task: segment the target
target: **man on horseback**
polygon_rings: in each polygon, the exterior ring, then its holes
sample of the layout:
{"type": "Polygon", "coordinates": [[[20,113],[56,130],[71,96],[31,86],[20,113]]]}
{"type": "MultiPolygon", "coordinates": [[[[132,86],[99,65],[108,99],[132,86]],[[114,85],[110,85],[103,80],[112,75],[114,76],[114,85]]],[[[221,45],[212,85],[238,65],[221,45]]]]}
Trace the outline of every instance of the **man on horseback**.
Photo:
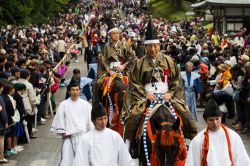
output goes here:
{"type": "Polygon", "coordinates": [[[122,72],[124,72],[123,75],[128,75],[128,72],[131,67],[131,66],[135,61],[135,54],[131,47],[127,44],[129,43],[122,42],[118,39],[120,39],[120,32],[118,28],[116,28],[114,22],[110,19],[106,18],[106,22],[108,26],[108,34],[109,42],[104,46],[101,54],[101,58],[99,58],[99,63],[101,64],[100,69],[98,75],[98,83],[101,87],[102,86],[104,78],[107,76],[114,75],[117,71],[122,72]]]}
{"type": "Polygon", "coordinates": [[[126,87],[128,83],[128,78],[127,76],[135,60],[135,54],[131,47],[126,43],[119,41],[120,33],[118,28],[116,28],[114,23],[111,19],[107,18],[106,22],[108,26],[108,33],[109,41],[104,47],[101,54],[101,59],[99,59],[99,67],[97,85],[98,91],[100,96],[98,100],[102,101],[109,118],[108,123],[109,127],[117,131],[122,135],[122,130],[120,118],[125,92],[126,87]]]}
{"type": "Polygon", "coordinates": [[[126,99],[124,107],[125,119],[125,129],[124,138],[130,141],[134,141],[136,136],[137,130],[145,113],[149,106],[148,101],[158,101],[156,93],[160,93],[162,97],[161,98],[172,105],[175,111],[181,118],[183,122],[183,131],[186,138],[192,139],[197,133],[196,125],[191,113],[188,108],[184,101],[184,92],[181,86],[181,79],[180,74],[178,70],[177,65],[172,58],[160,52],[160,43],[158,39],[156,30],[154,29],[153,24],[150,19],[147,28],[145,44],[146,51],[146,55],[139,60],[132,70],[129,76],[129,90],[127,93],[126,99]]]}

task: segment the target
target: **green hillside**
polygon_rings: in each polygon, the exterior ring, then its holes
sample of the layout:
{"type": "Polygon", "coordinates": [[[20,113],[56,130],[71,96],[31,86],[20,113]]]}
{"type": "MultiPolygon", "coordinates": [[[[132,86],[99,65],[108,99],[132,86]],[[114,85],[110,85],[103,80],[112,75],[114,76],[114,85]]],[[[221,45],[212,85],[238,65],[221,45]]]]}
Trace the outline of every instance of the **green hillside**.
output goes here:
{"type": "MultiPolygon", "coordinates": [[[[166,18],[170,20],[178,20],[185,19],[186,17],[186,12],[192,10],[191,5],[190,7],[191,3],[183,0],[181,9],[176,9],[176,8],[171,2],[171,0],[151,0],[149,4],[148,4],[151,11],[153,15],[157,16],[158,17],[166,18]]],[[[192,17],[188,16],[188,20],[189,19],[192,17]]]]}

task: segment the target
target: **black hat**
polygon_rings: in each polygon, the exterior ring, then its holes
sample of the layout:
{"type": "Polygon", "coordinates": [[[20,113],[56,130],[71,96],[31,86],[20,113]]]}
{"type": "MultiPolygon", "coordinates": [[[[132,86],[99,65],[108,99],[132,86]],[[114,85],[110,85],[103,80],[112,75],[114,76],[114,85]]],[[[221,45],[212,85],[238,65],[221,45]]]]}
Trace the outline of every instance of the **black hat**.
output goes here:
{"type": "Polygon", "coordinates": [[[98,102],[100,103],[95,103],[92,108],[91,115],[91,119],[95,120],[97,118],[107,115],[107,114],[104,110],[104,108],[102,104],[103,103],[98,102]]]}
{"type": "Polygon", "coordinates": [[[79,87],[80,89],[80,85],[79,85],[78,81],[74,80],[72,81],[71,81],[67,88],[67,89],[69,92],[71,88],[74,87],[79,87]]]}
{"type": "Polygon", "coordinates": [[[26,89],[26,85],[21,83],[16,83],[15,82],[14,87],[16,91],[25,90],[26,89]]]}
{"type": "Polygon", "coordinates": [[[76,67],[73,71],[73,74],[80,74],[80,70],[77,68],[76,67]]]}
{"type": "Polygon", "coordinates": [[[218,117],[222,115],[222,113],[219,108],[216,102],[212,97],[208,102],[204,112],[203,115],[203,117],[205,120],[209,117],[218,117]]]}
{"type": "Polygon", "coordinates": [[[158,36],[157,31],[154,26],[151,19],[150,19],[147,25],[147,30],[145,36],[146,36],[144,44],[153,44],[160,43],[158,36]]]}
{"type": "Polygon", "coordinates": [[[112,31],[119,30],[115,25],[115,24],[112,19],[108,18],[106,18],[105,21],[108,27],[108,33],[109,35],[112,31]]]}
{"type": "Polygon", "coordinates": [[[11,73],[13,76],[16,72],[20,72],[20,68],[16,66],[15,66],[11,68],[11,73]]]}

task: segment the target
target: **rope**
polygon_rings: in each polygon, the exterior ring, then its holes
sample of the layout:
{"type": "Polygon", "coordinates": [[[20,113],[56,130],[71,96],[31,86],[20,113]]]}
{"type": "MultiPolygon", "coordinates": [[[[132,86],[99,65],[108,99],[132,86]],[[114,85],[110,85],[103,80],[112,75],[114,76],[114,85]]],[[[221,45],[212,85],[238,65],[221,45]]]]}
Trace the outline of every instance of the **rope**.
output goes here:
{"type": "Polygon", "coordinates": [[[147,166],[151,166],[151,164],[149,158],[147,146],[147,138],[146,140],[147,136],[147,126],[149,118],[149,116],[155,104],[153,100],[149,101],[152,103],[150,105],[147,113],[144,120],[143,131],[143,144],[145,156],[146,158],[147,166]]]}
{"type": "Polygon", "coordinates": [[[107,94],[109,102],[109,109],[110,107],[109,116],[109,123],[111,127],[112,125],[113,113],[114,109],[111,97],[110,96],[109,91],[111,87],[111,79],[109,79],[108,84],[108,93],[107,94]]]}
{"type": "Polygon", "coordinates": [[[172,115],[172,117],[173,115],[176,120],[177,118],[177,116],[173,107],[170,101],[168,101],[169,108],[172,115]]]}

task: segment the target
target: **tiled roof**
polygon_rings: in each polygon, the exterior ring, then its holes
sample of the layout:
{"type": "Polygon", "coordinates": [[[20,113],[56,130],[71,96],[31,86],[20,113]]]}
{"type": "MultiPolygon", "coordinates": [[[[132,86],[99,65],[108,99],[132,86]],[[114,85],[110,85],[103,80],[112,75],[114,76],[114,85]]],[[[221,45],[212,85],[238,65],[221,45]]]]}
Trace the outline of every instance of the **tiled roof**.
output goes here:
{"type": "Polygon", "coordinates": [[[204,0],[204,1],[194,4],[191,5],[191,7],[196,8],[205,7],[203,6],[210,5],[250,5],[250,0],[204,0]]]}

